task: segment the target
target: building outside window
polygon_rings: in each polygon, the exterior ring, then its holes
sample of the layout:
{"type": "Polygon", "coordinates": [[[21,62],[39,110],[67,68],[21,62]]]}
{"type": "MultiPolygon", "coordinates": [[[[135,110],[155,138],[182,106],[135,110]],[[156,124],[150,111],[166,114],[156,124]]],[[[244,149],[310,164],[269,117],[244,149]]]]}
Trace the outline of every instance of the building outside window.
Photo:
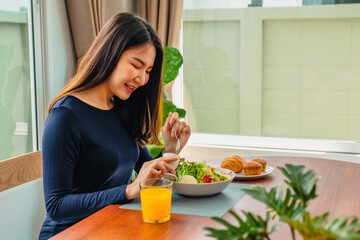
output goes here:
{"type": "Polygon", "coordinates": [[[34,133],[35,120],[34,87],[32,65],[33,48],[31,44],[32,30],[30,1],[26,0],[18,1],[10,1],[0,0],[0,160],[6,159],[14,156],[33,151],[36,147],[36,137],[34,133]]]}
{"type": "Polygon", "coordinates": [[[360,136],[360,6],[359,1],[303,1],[293,0],[273,1],[269,0],[257,1],[212,1],[184,0],[182,49],[184,60],[182,84],[178,84],[175,89],[175,102],[187,109],[187,120],[192,127],[194,144],[217,144],[224,145],[353,153],[360,153],[359,141],[360,136]]]}

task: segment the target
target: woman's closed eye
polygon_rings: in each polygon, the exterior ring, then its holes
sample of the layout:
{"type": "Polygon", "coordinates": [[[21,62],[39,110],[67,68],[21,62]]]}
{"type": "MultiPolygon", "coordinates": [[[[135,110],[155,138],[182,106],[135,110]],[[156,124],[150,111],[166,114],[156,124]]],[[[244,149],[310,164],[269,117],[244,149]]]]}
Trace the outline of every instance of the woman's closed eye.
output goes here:
{"type": "Polygon", "coordinates": [[[139,67],[134,64],[130,64],[136,69],[140,69],[140,67],[139,67]]]}
{"type": "MultiPolygon", "coordinates": [[[[136,64],[130,63],[135,69],[139,70],[141,67],[142,66],[137,66],[136,64]]],[[[149,75],[152,69],[153,68],[148,68],[146,72],[145,70],[146,74],[148,74],[149,75]]]]}

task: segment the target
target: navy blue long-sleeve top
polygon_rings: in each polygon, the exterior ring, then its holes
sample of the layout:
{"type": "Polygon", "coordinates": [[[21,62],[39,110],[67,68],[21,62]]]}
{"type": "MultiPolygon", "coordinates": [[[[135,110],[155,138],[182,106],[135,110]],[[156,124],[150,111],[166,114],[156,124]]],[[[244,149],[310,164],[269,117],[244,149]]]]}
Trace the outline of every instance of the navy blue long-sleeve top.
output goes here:
{"type": "Polygon", "coordinates": [[[42,145],[44,192],[47,215],[42,228],[39,239],[47,239],[108,205],[129,202],[125,193],[126,186],[130,183],[133,168],[138,172],[144,162],[153,159],[147,149],[140,146],[126,128],[119,113],[119,104],[115,104],[111,110],[102,110],[89,105],[73,96],[65,96],[54,105],[46,121],[43,134],[42,145]]]}

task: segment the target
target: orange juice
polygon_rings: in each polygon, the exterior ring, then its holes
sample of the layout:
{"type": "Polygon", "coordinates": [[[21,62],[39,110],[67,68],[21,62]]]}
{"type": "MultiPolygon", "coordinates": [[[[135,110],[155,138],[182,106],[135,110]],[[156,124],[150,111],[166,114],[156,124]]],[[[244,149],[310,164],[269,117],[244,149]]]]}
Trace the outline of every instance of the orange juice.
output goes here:
{"type": "Polygon", "coordinates": [[[140,191],[141,202],[143,219],[145,222],[154,223],[161,223],[166,222],[170,220],[170,216],[171,204],[172,193],[171,189],[168,189],[161,186],[152,186],[140,191]]]}
{"type": "Polygon", "coordinates": [[[155,178],[151,179],[147,179],[140,182],[140,194],[142,210],[143,220],[149,223],[161,223],[166,222],[170,220],[171,201],[172,195],[172,185],[173,185],[172,181],[162,178],[155,178]]]}

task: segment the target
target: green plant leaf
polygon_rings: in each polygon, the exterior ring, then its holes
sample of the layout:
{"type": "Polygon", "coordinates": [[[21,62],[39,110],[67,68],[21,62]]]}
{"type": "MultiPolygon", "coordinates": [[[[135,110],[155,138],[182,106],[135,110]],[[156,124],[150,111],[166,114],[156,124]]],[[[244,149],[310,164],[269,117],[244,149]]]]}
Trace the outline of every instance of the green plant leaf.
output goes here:
{"type": "Polygon", "coordinates": [[[341,240],[356,240],[360,239],[360,224],[357,218],[353,216],[349,216],[351,217],[339,218],[335,218],[331,220],[324,225],[324,229],[335,235],[336,235],[336,239],[341,240]]]}
{"type": "Polygon", "coordinates": [[[313,239],[317,239],[326,240],[335,239],[336,236],[333,235],[322,227],[323,222],[326,221],[328,214],[326,213],[321,216],[311,219],[309,214],[307,211],[304,215],[303,221],[299,220],[289,220],[287,223],[299,232],[303,238],[308,240],[313,239]]]}
{"type": "Polygon", "coordinates": [[[179,114],[179,119],[181,119],[185,117],[186,113],[185,109],[177,108],[175,104],[168,100],[164,100],[163,103],[162,123],[162,127],[164,125],[167,117],[168,117],[170,111],[171,112],[178,112],[179,114]]]}
{"type": "Polygon", "coordinates": [[[292,196],[290,189],[287,189],[286,194],[283,200],[283,191],[281,186],[271,188],[268,193],[263,185],[256,184],[247,189],[242,189],[240,190],[248,194],[259,201],[264,203],[266,205],[278,215],[282,221],[296,220],[301,218],[305,212],[305,208],[301,205],[299,201],[292,196]]]}
{"type": "Polygon", "coordinates": [[[132,171],[131,182],[134,182],[136,180],[137,176],[137,174],[135,170],[132,171]]]}
{"type": "Polygon", "coordinates": [[[360,225],[356,217],[335,218],[327,222],[328,213],[312,218],[311,219],[309,213],[305,213],[303,221],[290,221],[289,224],[295,228],[302,236],[304,239],[311,240],[351,240],[360,239],[360,225]]]}
{"type": "Polygon", "coordinates": [[[284,180],[290,187],[294,193],[294,197],[300,200],[303,205],[307,207],[309,200],[313,199],[317,197],[316,192],[316,185],[319,179],[316,177],[316,173],[313,169],[303,173],[305,166],[301,165],[298,166],[290,164],[285,164],[285,168],[283,167],[278,167],[288,180],[284,180]]]}
{"type": "Polygon", "coordinates": [[[181,119],[185,118],[186,114],[186,110],[185,110],[181,108],[176,108],[176,111],[179,115],[179,119],[181,119]]]}
{"type": "Polygon", "coordinates": [[[174,80],[177,77],[179,70],[183,63],[183,58],[181,54],[178,49],[175,48],[170,46],[168,46],[163,48],[164,54],[164,61],[162,73],[163,85],[167,84],[174,80]]]}
{"type": "Polygon", "coordinates": [[[210,236],[217,239],[222,240],[229,240],[242,239],[238,237],[227,230],[221,230],[210,228],[205,228],[203,229],[207,230],[211,232],[206,236],[210,236]]]}
{"type": "Polygon", "coordinates": [[[216,229],[207,227],[203,229],[210,231],[210,233],[206,236],[210,236],[220,240],[229,239],[244,239],[248,240],[252,239],[256,240],[258,239],[260,240],[265,238],[268,239],[269,234],[277,230],[278,226],[276,225],[272,228],[271,232],[267,232],[268,223],[270,219],[270,215],[268,211],[265,219],[263,219],[259,216],[253,215],[252,213],[243,211],[245,216],[245,220],[244,220],[234,212],[230,210],[229,212],[234,218],[238,220],[239,226],[236,226],[231,224],[222,218],[214,217],[212,219],[220,223],[226,227],[226,229],[216,229]]]}
{"type": "Polygon", "coordinates": [[[159,146],[150,144],[147,144],[146,146],[148,149],[150,153],[153,158],[157,157],[161,152],[163,150],[164,146],[164,141],[162,136],[159,137],[160,141],[163,145],[159,146]]]}
{"type": "Polygon", "coordinates": [[[175,112],[176,110],[176,106],[172,102],[168,100],[164,100],[163,103],[162,121],[162,126],[164,125],[167,117],[168,117],[170,111],[171,112],[175,112]]]}
{"type": "Polygon", "coordinates": [[[148,145],[147,146],[150,153],[153,158],[157,157],[163,149],[164,147],[164,146],[148,145]]]}

